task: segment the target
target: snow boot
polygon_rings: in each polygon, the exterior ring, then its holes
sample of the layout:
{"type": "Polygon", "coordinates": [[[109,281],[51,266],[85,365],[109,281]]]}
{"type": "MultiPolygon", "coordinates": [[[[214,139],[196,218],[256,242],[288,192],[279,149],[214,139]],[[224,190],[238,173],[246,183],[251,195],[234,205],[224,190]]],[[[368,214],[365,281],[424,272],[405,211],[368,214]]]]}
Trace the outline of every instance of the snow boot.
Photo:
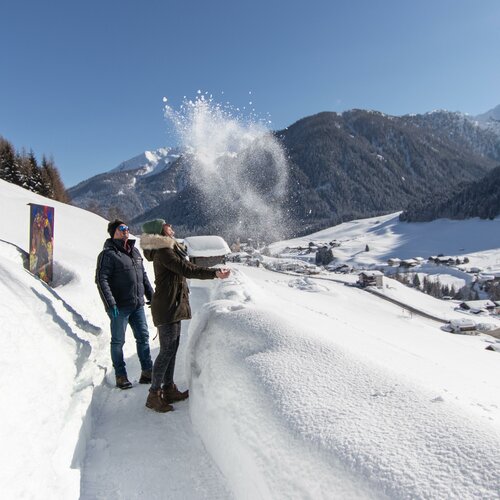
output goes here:
{"type": "Polygon", "coordinates": [[[173,383],[163,387],[162,392],[162,397],[165,402],[170,403],[186,400],[189,396],[189,392],[188,390],[181,392],[178,390],[176,385],[173,383]]]}
{"type": "Polygon", "coordinates": [[[161,390],[150,390],[147,399],[145,406],[157,412],[163,413],[175,410],[171,405],[164,401],[161,396],[161,390]]]}
{"type": "Polygon", "coordinates": [[[144,371],[144,369],[141,373],[141,375],[139,381],[140,384],[151,384],[152,380],[152,371],[150,370],[144,371]]]}
{"type": "Polygon", "coordinates": [[[116,387],[117,387],[123,390],[126,389],[132,388],[132,384],[128,379],[126,375],[122,376],[116,376],[116,387]]]}

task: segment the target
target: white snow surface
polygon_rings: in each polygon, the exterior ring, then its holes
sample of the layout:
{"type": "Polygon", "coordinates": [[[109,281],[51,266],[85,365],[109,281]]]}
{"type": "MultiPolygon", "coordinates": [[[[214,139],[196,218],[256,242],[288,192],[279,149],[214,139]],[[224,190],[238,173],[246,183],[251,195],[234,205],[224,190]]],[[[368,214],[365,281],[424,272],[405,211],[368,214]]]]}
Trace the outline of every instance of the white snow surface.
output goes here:
{"type": "MultiPolygon", "coordinates": [[[[190,389],[190,399],[175,405],[175,412],[160,415],[144,408],[148,388],[137,383],[139,368],[131,332],[127,332],[126,352],[128,371],[134,387],[127,391],[116,390],[110,361],[108,322],[94,284],[95,260],[106,237],[106,221],[94,214],[43,198],[0,180],[0,206],[6,215],[0,237],[1,315],[4,343],[0,355],[2,410],[0,414],[0,490],[3,498],[108,499],[261,499],[400,498],[437,499],[500,498],[500,355],[484,348],[499,345],[493,337],[456,335],[442,331],[439,323],[418,316],[362,290],[324,279],[299,278],[234,263],[229,280],[191,281],[193,320],[184,323],[176,373],[178,387],[190,389]],[[28,250],[28,202],[55,206],[55,286],[50,288],[23,269],[22,252],[28,250]]],[[[387,227],[385,240],[366,220],[326,230],[328,235],[341,232],[358,245],[392,256],[409,257],[424,254],[424,225],[398,229],[394,237],[394,219],[377,218],[387,227]],[[401,234],[405,235],[409,255],[400,255],[401,234]]],[[[462,224],[465,247],[473,244],[476,261],[493,264],[500,256],[500,245],[492,240],[498,221],[475,221],[462,224]]],[[[451,312],[451,306],[399,285],[392,285],[383,292],[434,313],[451,312]]],[[[437,247],[451,247],[442,253],[454,254],[449,235],[458,222],[438,221],[443,238],[436,229],[428,254],[438,254],[437,247]]],[[[154,357],[158,348],[158,339],[150,341],[154,357]]],[[[363,253],[376,261],[373,251],[363,253]]]]}
{"type": "Polygon", "coordinates": [[[276,253],[288,246],[306,246],[312,241],[326,243],[335,240],[341,242],[341,246],[333,249],[334,255],[341,261],[352,265],[365,266],[381,264],[394,257],[404,259],[420,257],[427,258],[433,255],[468,256],[470,261],[469,266],[490,267],[498,269],[500,265],[500,217],[490,220],[475,218],[460,221],[456,220],[440,219],[425,223],[413,223],[399,222],[399,212],[382,216],[348,222],[299,238],[275,243],[269,246],[272,252],[276,253]],[[369,244],[369,252],[365,252],[365,246],[369,244]]]}
{"type": "Polygon", "coordinates": [[[231,251],[227,243],[222,237],[213,235],[207,236],[191,236],[184,238],[184,242],[187,246],[189,256],[196,257],[205,257],[220,256],[229,254],[231,251]]]}

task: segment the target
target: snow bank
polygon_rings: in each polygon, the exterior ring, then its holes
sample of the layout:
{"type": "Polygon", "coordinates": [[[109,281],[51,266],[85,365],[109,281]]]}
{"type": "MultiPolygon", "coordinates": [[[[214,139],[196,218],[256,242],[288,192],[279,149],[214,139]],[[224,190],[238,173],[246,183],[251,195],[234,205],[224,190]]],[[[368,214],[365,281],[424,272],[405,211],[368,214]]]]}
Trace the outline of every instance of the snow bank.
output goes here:
{"type": "MultiPolygon", "coordinates": [[[[191,323],[188,356],[191,373],[191,417],[209,451],[227,478],[237,498],[496,498],[500,489],[500,436],[498,419],[479,418],[466,408],[440,396],[408,375],[397,373],[378,362],[370,362],[368,353],[356,354],[364,347],[351,338],[350,326],[342,322],[302,316],[284,308],[277,298],[267,294],[238,270],[232,279],[218,284],[212,302],[207,304],[191,323]],[[326,333],[333,325],[336,336],[326,333]],[[337,334],[343,336],[343,342],[336,341],[337,334]]],[[[304,293],[298,289],[289,293],[304,293]]]]}
{"type": "Polygon", "coordinates": [[[3,346],[0,352],[0,388],[3,404],[0,419],[0,455],[2,466],[0,470],[0,485],[3,498],[78,498],[80,491],[80,468],[85,452],[85,442],[90,423],[88,415],[94,385],[101,383],[104,371],[100,362],[103,351],[102,324],[92,321],[98,299],[92,277],[99,237],[101,247],[104,234],[99,234],[99,228],[105,227],[103,219],[80,209],[44,198],[0,180],[0,211],[13,215],[3,220],[0,237],[0,292],[2,297],[0,312],[3,346]],[[55,206],[55,288],[50,287],[24,269],[23,262],[29,241],[29,202],[55,206]]]}
{"type": "Polygon", "coordinates": [[[87,366],[91,352],[91,343],[84,339],[93,333],[83,331],[81,319],[54,291],[23,269],[22,255],[14,245],[0,242],[0,292],[3,304],[0,310],[3,347],[0,351],[0,391],[4,402],[0,427],[2,463],[0,471],[3,498],[78,498],[80,482],[79,468],[84,450],[79,445],[80,434],[91,399],[93,384],[99,381],[99,370],[95,365],[87,366]]]}

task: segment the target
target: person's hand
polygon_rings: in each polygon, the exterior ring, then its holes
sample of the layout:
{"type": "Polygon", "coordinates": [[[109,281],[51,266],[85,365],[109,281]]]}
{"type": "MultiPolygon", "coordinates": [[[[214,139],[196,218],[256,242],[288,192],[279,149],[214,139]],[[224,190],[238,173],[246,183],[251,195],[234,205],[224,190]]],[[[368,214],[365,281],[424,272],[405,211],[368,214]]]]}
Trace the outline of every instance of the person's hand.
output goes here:
{"type": "Polygon", "coordinates": [[[110,311],[112,318],[115,319],[118,317],[119,313],[119,311],[116,305],[112,307],[110,311]]]}
{"type": "Polygon", "coordinates": [[[226,268],[224,269],[220,269],[216,271],[216,277],[220,279],[224,279],[228,278],[231,272],[230,269],[226,268]]]}

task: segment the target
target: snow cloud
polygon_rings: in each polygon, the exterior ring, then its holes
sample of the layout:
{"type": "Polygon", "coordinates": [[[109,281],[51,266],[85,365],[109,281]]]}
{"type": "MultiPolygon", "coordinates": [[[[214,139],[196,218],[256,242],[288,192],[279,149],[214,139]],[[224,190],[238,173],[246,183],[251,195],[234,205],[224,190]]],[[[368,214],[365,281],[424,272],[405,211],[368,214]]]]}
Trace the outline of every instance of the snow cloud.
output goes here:
{"type": "Polygon", "coordinates": [[[190,158],[192,182],[202,195],[207,209],[224,223],[224,232],[236,236],[255,236],[268,235],[274,239],[282,234],[285,222],[282,207],[288,179],[288,168],[285,153],[279,142],[254,113],[244,117],[239,109],[217,103],[212,97],[199,91],[195,100],[184,100],[178,111],[166,103],[165,115],[174,125],[182,144],[190,158]]]}

